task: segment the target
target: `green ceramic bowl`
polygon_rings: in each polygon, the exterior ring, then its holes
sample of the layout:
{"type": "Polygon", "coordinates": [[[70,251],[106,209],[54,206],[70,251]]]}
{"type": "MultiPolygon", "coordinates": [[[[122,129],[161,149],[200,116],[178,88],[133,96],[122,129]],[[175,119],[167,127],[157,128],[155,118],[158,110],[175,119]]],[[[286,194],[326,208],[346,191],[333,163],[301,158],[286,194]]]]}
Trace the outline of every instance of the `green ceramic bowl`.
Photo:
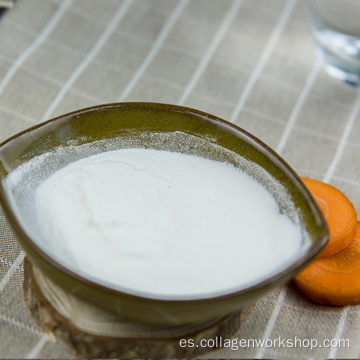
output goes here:
{"type": "MultiPolygon", "coordinates": [[[[11,138],[0,145],[0,198],[3,209],[16,237],[33,263],[64,288],[103,308],[120,315],[125,319],[157,324],[176,325],[205,322],[220,318],[248,306],[266,293],[290,280],[299,270],[312,260],[325,245],[328,238],[328,232],[326,224],[317,205],[294,171],[273,151],[258,139],[236,126],[212,115],[192,109],[173,105],[150,103],[119,103],[102,105],[73,112],[56,118],[31,128],[11,138]],[[195,154],[217,160],[231,162],[238,166],[237,158],[241,158],[260,169],[252,174],[272,192],[275,198],[279,198],[279,185],[286,193],[290,200],[290,205],[282,206],[282,211],[299,220],[303,233],[304,249],[288,267],[251,286],[232,290],[227,293],[205,298],[158,298],[154,295],[133,293],[97,283],[76,273],[63,265],[40,246],[33,231],[31,222],[21,215],[24,209],[15,210],[5,179],[10,172],[37,156],[50,153],[60,147],[64,148],[64,155],[48,163],[46,168],[49,172],[68,163],[84,156],[77,148],[90,143],[89,152],[93,153],[125,147],[141,147],[163,149],[195,154]],[[271,185],[270,178],[274,180],[277,186],[271,185]]],[[[30,186],[27,181],[24,187],[30,186]]]]}

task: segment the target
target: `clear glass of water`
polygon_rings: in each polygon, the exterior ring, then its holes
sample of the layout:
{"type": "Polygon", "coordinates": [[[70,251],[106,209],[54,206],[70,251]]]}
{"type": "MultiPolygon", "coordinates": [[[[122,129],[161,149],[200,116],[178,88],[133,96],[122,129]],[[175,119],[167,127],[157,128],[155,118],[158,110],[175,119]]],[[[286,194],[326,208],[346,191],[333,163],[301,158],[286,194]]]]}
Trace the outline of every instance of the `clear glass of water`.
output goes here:
{"type": "Polygon", "coordinates": [[[316,51],[319,57],[324,61],[326,68],[330,74],[353,86],[360,87],[360,0],[307,0],[307,16],[315,41],[316,51]]]}

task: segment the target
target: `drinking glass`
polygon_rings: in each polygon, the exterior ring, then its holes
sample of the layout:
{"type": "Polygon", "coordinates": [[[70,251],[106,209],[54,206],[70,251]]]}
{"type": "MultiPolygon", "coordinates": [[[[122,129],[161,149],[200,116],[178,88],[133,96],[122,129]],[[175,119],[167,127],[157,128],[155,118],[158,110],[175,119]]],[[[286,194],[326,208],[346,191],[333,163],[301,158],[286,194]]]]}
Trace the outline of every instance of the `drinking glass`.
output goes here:
{"type": "Polygon", "coordinates": [[[314,37],[316,51],[318,55],[323,61],[328,72],[332,75],[351,85],[358,87],[360,86],[360,0],[307,0],[307,18],[314,37]]]}

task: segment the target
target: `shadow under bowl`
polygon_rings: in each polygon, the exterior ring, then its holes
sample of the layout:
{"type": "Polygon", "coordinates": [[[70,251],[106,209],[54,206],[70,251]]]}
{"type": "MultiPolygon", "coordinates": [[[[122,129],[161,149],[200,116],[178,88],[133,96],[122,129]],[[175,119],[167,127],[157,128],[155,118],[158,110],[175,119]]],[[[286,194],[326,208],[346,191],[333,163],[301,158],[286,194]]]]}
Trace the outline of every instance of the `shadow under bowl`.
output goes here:
{"type": "Polygon", "coordinates": [[[248,306],[271,290],[287,282],[317,255],[326,244],[328,237],[328,230],[324,219],[317,205],[300,179],[284,160],[266,145],[256,138],[242,129],[215,116],[196,110],[180,106],[154,103],[113,103],[79,110],[53,119],[15,135],[0,145],[0,201],[7,219],[17,239],[33,263],[52,279],[64,288],[86,300],[128,320],[154,324],[175,325],[206,322],[225,316],[248,306]],[[65,155],[49,164],[46,168],[49,173],[86,155],[73,150],[89,143],[90,152],[94,153],[126,147],[141,147],[175,151],[202,156],[216,160],[231,162],[238,166],[234,160],[237,156],[259,167],[266,176],[257,178],[277,198],[278,194],[266,180],[268,175],[285,190],[290,200],[292,210],[285,206],[280,210],[290,216],[294,211],[303,232],[303,241],[308,243],[306,249],[285,268],[254,284],[224,293],[202,298],[158,297],[152,294],[141,294],[108,286],[76,273],[46,251],[39,244],[31,228],[31,222],[23,219],[16,210],[6,184],[6,178],[11,172],[35,157],[50,153],[60,148],[65,148],[65,155]]]}

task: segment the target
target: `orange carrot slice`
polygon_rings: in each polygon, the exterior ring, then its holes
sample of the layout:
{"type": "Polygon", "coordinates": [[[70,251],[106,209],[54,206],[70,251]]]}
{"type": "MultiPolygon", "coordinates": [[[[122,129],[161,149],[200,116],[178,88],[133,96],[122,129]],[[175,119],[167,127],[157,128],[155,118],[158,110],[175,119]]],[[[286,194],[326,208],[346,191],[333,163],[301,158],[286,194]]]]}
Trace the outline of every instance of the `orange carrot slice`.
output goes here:
{"type": "Polygon", "coordinates": [[[306,178],[301,178],[313,196],[320,208],[327,222],[330,234],[328,243],[318,256],[318,259],[328,257],[333,255],[347,247],[354,238],[356,232],[357,222],[357,216],[355,208],[350,201],[341,191],[330,185],[314,179],[306,178]]]}
{"type": "Polygon", "coordinates": [[[294,279],[295,283],[303,292],[307,296],[314,301],[322,304],[339,305],[360,304],[360,223],[357,223],[357,231],[354,239],[349,246],[336,254],[327,258],[316,260],[297,275],[294,279]]]}

